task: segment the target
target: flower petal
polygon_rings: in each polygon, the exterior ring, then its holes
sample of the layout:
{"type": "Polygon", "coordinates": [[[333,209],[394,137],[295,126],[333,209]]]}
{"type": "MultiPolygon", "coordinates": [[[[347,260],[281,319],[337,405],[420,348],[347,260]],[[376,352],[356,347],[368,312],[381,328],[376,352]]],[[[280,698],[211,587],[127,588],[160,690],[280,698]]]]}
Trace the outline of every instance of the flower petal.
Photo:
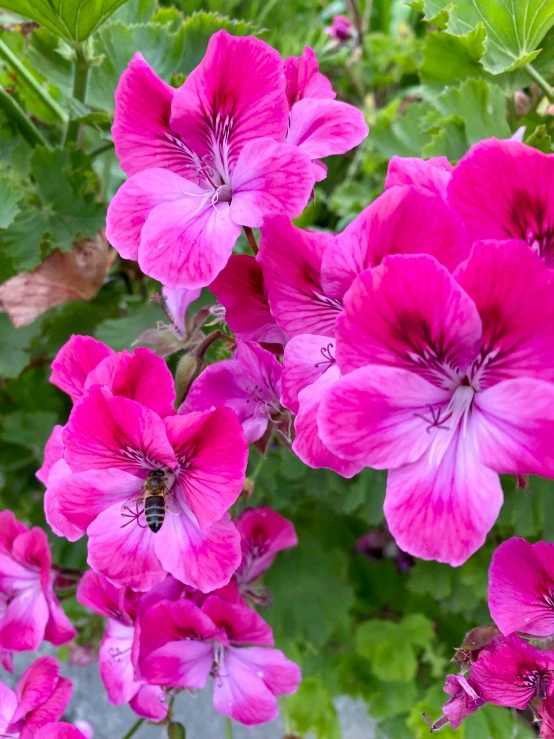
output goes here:
{"type": "Polygon", "coordinates": [[[38,649],[44,638],[44,633],[49,616],[48,605],[38,583],[35,587],[31,587],[21,591],[11,600],[5,612],[0,619],[0,648],[18,652],[28,650],[34,651],[38,649]]]}
{"type": "Polygon", "coordinates": [[[436,157],[425,160],[409,157],[402,157],[394,155],[389,162],[385,184],[385,190],[395,186],[411,185],[436,195],[446,198],[447,188],[451,178],[451,174],[454,169],[446,157],[436,157]]]}
{"type": "Polygon", "coordinates": [[[202,610],[213,622],[216,626],[222,628],[230,643],[239,645],[248,643],[263,646],[272,646],[274,642],[272,629],[256,611],[249,607],[241,604],[232,603],[212,594],[206,600],[202,606],[202,610]]]}
{"type": "Polygon", "coordinates": [[[131,659],[131,649],[133,641],[134,627],[123,625],[115,621],[109,620],[99,651],[99,664],[100,674],[108,695],[109,702],[117,706],[127,703],[134,697],[142,684],[134,679],[134,670],[131,659]]]}
{"type": "Polygon", "coordinates": [[[281,402],[294,413],[298,413],[299,408],[298,397],[300,391],[312,384],[325,372],[334,366],[335,342],[331,337],[304,334],[296,336],[288,342],[285,348],[283,360],[282,395],[281,402]]]}
{"type": "Polygon", "coordinates": [[[59,681],[59,663],[52,657],[41,657],[27,668],[19,680],[16,691],[18,702],[17,709],[12,718],[13,723],[25,718],[30,713],[48,701],[54,694],[59,681]]]}
{"type": "Polygon", "coordinates": [[[134,697],[130,700],[129,704],[132,710],[139,716],[154,722],[161,722],[167,715],[168,711],[168,707],[166,699],[166,693],[157,686],[149,685],[142,685],[134,697]]]}
{"type": "Polygon", "coordinates": [[[294,525],[288,520],[272,509],[263,507],[248,508],[236,519],[235,524],[241,536],[242,562],[236,576],[241,583],[251,583],[258,579],[272,564],[278,552],[297,545],[298,541],[294,525]]]}
{"type": "Polygon", "coordinates": [[[213,661],[213,644],[192,639],[184,639],[180,641],[171,642],[151,652],[142,663],[141,672],[150,683],[157,685],[186,688],[191,690],[204,688],[210,673],[213,661]]]}
{"type": "Polygon", "coordinates": [[[95,613],[118,622],[126,626],[132,626],[133,622],[125,608],[125,589],[117,587],[105,578],[92,570],[87,570],[83,575],[79,583],[76,596],[78,602],[95,613]]]}
{"type": "Polygon", "coordinates": [[[258,647],[250,647],[238,650],[233,650],[233,656],[257,674],[263,681],[268,689],[276,696],[295,693],[301,680],[301,671],[298,665],[285,657],[282,651],[275,649],[266,649],[258,647]]]}
{"type": "Polygon", "coordinates": [[[63,426],[57,424],[54,427],[44,449],[44,459],[43,464],[40,469],[36,472],[36,477],[46,486],[48,483],[48,479],[53,466],[63,458],[63,426]]]}
{"type": "Polygon", "coordinates": [[[316,55],[313,49],[306,46],[303,51],[301,56],[295,56],[287,57],[284,61],[284,68],[286,80],[286,90],[289,106],[305,98],[326,99],[333,99],[337,95],[332,91],[331,83],[324,75],[320,73],[316,55]]]}
{"type": "Polygon", "coordinates": [[[104,359],[114,353],[112,349],[101,342],[89,336],[73,335],[59,351],[52,364],[52,371],[50,382],[69,395],[75,403],[83,396],[85,383],[88,373],[93,369],[104,359]]]}

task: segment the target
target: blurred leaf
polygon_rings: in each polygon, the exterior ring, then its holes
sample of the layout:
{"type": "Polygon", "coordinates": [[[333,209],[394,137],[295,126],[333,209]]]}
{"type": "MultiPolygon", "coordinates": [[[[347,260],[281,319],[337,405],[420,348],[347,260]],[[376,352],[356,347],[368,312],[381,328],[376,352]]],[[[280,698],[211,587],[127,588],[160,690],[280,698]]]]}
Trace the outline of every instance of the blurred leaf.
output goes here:
{"type": "Polygon", "coordinates": [[[436,562],[417,560],[416,564],[410,572],[409,577],[408,588],[414,592],[423,595],[428,595],[437,601],[450,595],[453,587],[454,571],[450,566],[436,562]]]}
{"type": "Polygon", "coordinates": [[[51,412],[39,411],[29,412],[18,411],[3,417],[0,433],[0,437],[6,442],[23,446],[30,450],[34,457],[40,461],[44,447],[57,420],[57,414],[51,412]]]}
{"type": "Polygon", "coordinates": [[[552,153],[553,149],[552,145],[552,141],[545,124],[539,124],[526,140],[524,143],[545,153],[552,153]]]}
{"type": "Polygon", "coordinates": [[[480,77],[484,72],[480,61],[484,52],[485,28],[480,22],[476,28],[463,36],[458,36],[445,32],[432,32],[427,35],[423,50],[423,61],[421,67],[421,78],[423,82],[447,84],[457,80],[464,80],[470,77],[480,77]]]}
{"type": "Polygon", "coordinates": [[[340,739],[341,735],[337,714],[330,696],[321,680],[315,677],[303,679],[295,695],[285,696],[281,699],[282,710],[286,720],[292,724],[294,732],[303,735],[311,732],[319,739],[340,739]]]}
{"type": "Polygon", "coordinates": [[[117,351],[121,351],[124,349],[130,349],[134,341],[148,328],[155,327],[162,315],[158,305],[149,302],[130,312],[127,316],[116,319],[109,319],[101,323],[97,328],[95,334],[96,338],[105,343],[117,351]]]}
{"type": "MultiPolygon", "coordinates": [[[[368,701],[372,717],[379,719],[386,719],[401,714],[405,714],[409,713],[417,699],[417,686],[415,682],[408,682],[404,681],[394,682],[388,682],[380,680],[377,688],[369,694],[368,701]]],[[[397,739],[397,733],[388,735],[397,739]]]]}
{"type": "MultiPolygon", "coordinates": [[[[441,685],[434,685],[426,694],[423,700],[417,703],[412,709],[406,723],[413,733],[414,739],[428,739],[429,735],[429,727],[425,722],[421,714],[424,713],[432,720],[436,720],[442,713],[442,706],[449,697],[443,691],[441,685]]],[[[440,732],[441,737],[448,739],[463,739],[466,735],[466,723],[465,720],[457,730],[453,730],[449,724],[443,727],[440,732]]],[[[469,733],[468,739],[476,739],[473,734],[469,733]]]]}
{"type": "Polygon", "coordinates": [[[395,155],[406,157],[414,157],[421,156],[422,149],[429,141],[429,135],[421,129],[421,121],[432,108],[428,102],[416,102],[409,104],[403,114],[398,114],[399,103],[397,101],[385,110],[381,111],[378,119],[371,129],[370,144],[376,147],[384,157],[389,158],[395,155]]]}
{"type": "Polygon", "coordinates": [[[21,194],[15,192],[8,178],[4,176],[0,176],[0,228],[7,228],[13,221],[19,210],[18,205],[17,205],[21,198],[21,194]]]}
{"type": "Polygon", "coordinates": [[[85,40],[121,6],[127,1],[125,0],[71,0],[67,3],[62,0],[0,0],[0,7],[11,10],[36,22],[53,32],[71,42],[80,42],[85,40]]]}
{"type": "Polygon", "coordinates": [[[33,338],[39,334],[40,330],[40,324],[36,323],[31,326],[20,329],[15,329],[6,314],[0,314],[0,339],[2,346],[2,351],[0,354],[0,377],[7,378],[13,378],[17,377],[29,362],[30,357],[29,352],[29,346],[33,338]]]}

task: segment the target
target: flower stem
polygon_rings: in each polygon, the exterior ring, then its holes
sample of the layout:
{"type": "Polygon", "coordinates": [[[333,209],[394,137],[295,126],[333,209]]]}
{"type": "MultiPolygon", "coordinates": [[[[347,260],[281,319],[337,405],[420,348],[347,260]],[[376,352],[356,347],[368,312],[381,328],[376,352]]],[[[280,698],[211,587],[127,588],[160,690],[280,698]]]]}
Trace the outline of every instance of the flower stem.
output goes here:
{"type": "Polygon", "coordinates": [[[255,237],[251,228],[244,226],[243,228],[245,235],[252,250],[255,256],[257,255],[259,250],[255,237]]]}
{"type": "Polygon", "coordinates": [[[124,739],[130,739],[137,732],[140,727],[144,724],[145,720],[146,719],[142,718],[137,721],[129,731],[123,738],[124,739]]]}
{"type": "MultiPolygon", "coordinates": [[[[74,48],[75,54],[73,93],[73,97],[81,103],[85,102],[88,83],[88,78],[90,67],[90,63],[85,54],[82,44],[76,44],[74,48]]],[[[69,120],[66,132],[65,141],[65,145],[77,142],[80,125],[76,120],[69,120]]]]}
{"type": "Polygon", "coordinates": [[[226,739],[233,739],[233,730],[232,721],[228,716],[226,719],[226,739]]]}
{"type": "Polygon", "coordinates": [[[32,147],[39,145],[48,147],[48,144],[40,132],[26,115],[22,109],[10,94],[0,87],[0,106],[5,112],[8,117],[15,122],[22,135],[32,147]]]}
{"type": "Polygon", "coordinates": [[[111,151],[114,147],[112,140],[101,145],[94,149],[89,152],[88,156],[92,159],[106,152],[111,151]]]}
{"type": "Polygon", "coordinates": [[[551,85],[545,80],[543,76],[530,64],[524,66],[528,74],[543,92],[550,102],[554,101],[554,92],[551,85]]]}
{"type": "Polygon", "coordinates": [[[194,351],[194,355],[199,359],[203,359],[209,347],[216,341],[221,338],[222,338],[223,334],[220,330],[215,330],[206,336],[202,342],[198,346],[194,351]]]}

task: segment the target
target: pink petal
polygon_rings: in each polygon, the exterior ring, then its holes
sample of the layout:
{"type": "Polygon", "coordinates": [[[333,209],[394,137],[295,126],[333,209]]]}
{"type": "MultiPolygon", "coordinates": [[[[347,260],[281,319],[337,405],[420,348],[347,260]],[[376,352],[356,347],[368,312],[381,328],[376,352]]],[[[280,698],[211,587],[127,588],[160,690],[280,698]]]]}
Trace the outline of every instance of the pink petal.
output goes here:
{"type": "MultiPolygon", "coordinates": [[[[6,650],[0,649],[0,664],[5,670],[11,674],[14,672],[13,653],[6,650]]],[[[2,720],[2,717],[0,713],[0,720],[2,720]]],[[[1,683],[0,686],[1,689],[1,683]]],[[[0,702],[1,705],[1,699],[0,702]]]]}
{"type": "Polygon", "coordinates": [[[9,510],[0,511],[0,552],[4,549],[10,552],[14,541],[17,536],[28,531],[27,527],[16,519],[14,513],[9,510]]]}
{"type": "Polygon", "coordinates": [[[169,312],[173,319],[174,323],[179,330],[186,336],[186,330],[185,319],[186,313],[190,305],[200,297],[201,292],[201,288],[190,289],[184,288],[173,288],[164,286],[162,292],[165,303],[169,312]]]}
{"type": "Polygon", "coordinates": [[[142,684],[134,680],[134,671],[131,659],[131,652],[134,630],[133,626],[125,626],[115,621],[109,620],[100,648],[99,657],[100,674],[108,695],[109,702],[118,706],[129,702],[136,695],[142,684]]]}
{"type": "Polygon", "coordinates": [[[288,114],[282,61],[278,53],[266,43],[252,36],[240,38],[229,35],[224,29],[212,36],[202,62],[187,78],[184,84],[175,92],[172,107],[171,126],[181,137],[184,143],[200,156],[222,157],[224,168],[233,166],[245,145],[254,139],[267,136],[282,142],[286,134],[288,114]]]}
{"type": "Polygon", "coordinates": [[[286,142],[293,145],[297,146],[307,153],[311,160],[338,154],[342,154],[359,145],[367,135],[369,130],[365,122],[363,113],[354,106],[334,100],[310,99],[303,99],[293,105],[290,115],[290,122],[286,142]]]}
{"type": "Polygon", "coordinates": [[[474,301],[482,320],[483,328],[481,353],[487,358],[482,369],[475,372],[481,389],[502,380],[523,375],[554,381],[554,296],[551,273],[539,259],[523,244],[517,241],[500,242],[479,242],[474,245],[469,260],[457,270],[456,276],[461,286],[474,301]]]}
{"type": "Polygon", "coordinates": [[[489,572],[488,603],[492,618],[503,633],[508,635],[517,631],[539,637],[545,637],[554,634],[554,604],[552,598],[554,594],[554,544],[543,542],[532,545],[521,537],[513,537],[499,545],[493,555],[489,572]]]}
{"type": "Polygon", "coordinates": [[[197,207],[201,204],[202,191],[195,185],[182,177],[166,169],[152,168],[138,173],[124,183],[111,201],[107,211],[106,236],[122,258],[138,260],[142,230],[151,212],[159,205],[180,203],[188,193],[192,193],[197,207]]]}
{"type": "Polygon", "coordinates": [[[331,83],[324,75],[319,72],[319,67],[314,49],[305,47],[301,56],[285,58],[284,67],[286,79],[286,90],[289,106],[305,98],[326,99],[333,99],[337,95],[332,91],[331,83]]]}
{"type": "Polygon", "coordinates": [[[230,602],[211,594],[202,605],[202,611],[212,620],[215,625],[221,628],[231,644],[241,645],[250,643],[262,646],[272,646],[274,642],[272,629],[257,612],[247,606],[230,602]]]}
{"type": "Polygon", "coordinates": [[[181,641],[171,642],[153,651],[142,663],[142,674],[152,684],[192,689],[202,689],[206,684],[213,662],[213,645],[209,642],[196,641],[192,639],[187,639],[181,641]]]}
{"type": "Polygon", "coordinates": [[[0,648],[11,651],[37,650],[44,639],[44,635],[49,616],[48,605],[38,583],[37,585],[21,591],[10,602],[5,612],[0,619],[0,648]]]}
{"type": "Polygon", "coordinates": [[[324,254],[321,271],[323,284],[326,294],[337,299],[342,299],[357,275],[368,268],[378,266],[388,254],[430,254],[451,271],[468,256],[468,241],[464,226],[456,213],[437,197],[412,187],[398,187],[388,190],[363,211],[333,242],[324,254]]]}
{"type": "Polygon", "coordinates": [[[231,178],[232,199],[230,209],[231,216],[234,223],[250,227],[260,227],[265,217],[276,215],[281,215],[293,218],[301,214],[309,200],[315,181],[310,158],[303,150],[293,145],[278,143],[268,138],[260,138],[248,143],[241,152],[231,178]]]}
{"type": "Polygon", "coordinates": [[[18,700],[18,706],[12,718],[13,723],[25,718],[30,713],[46,703],[55,693],[59,680],[59,663],[52,657],[41,657],[29,666],[23,674],[18,683],[16,691],[18,700]]]}
{"type": "Polygon", "coordinates": [[[48,485],[48,479],[53,466],[63,458],[63,426],[59,425],[55,425],[45,446],[44,453],[44,462],[40,469],[36,472],[36,476],[44,485],[48,485]]]}
{"type": "Polygon", "coordinates": [[[93,369],[104,359],[114,353],[112,349],[102,343],[89,336],[72,335],[68,342],[60,349],[52,364],[52,371],[50,382],[68,394],[75,403],[80,399],[84,392],[84,386],[88,373],[93,369]]]}
{"type": "Polygon", "coordinates": [[[289,341],[285,348],[283,360],[282,391],[281,402],[294,413],[298,413],[299,408],[298,395],[301,390],[315,382],[321,375],[334,366],[335,343],[333,338],[316,335],[298,335],[289,341]]]}
{"type": "Polygon", "coordinates": [[[240,544],[240,536],[230,519],[226,516],[208,528],[198,528],[184,512],[179,515],[166,515],[163,527],[164,537],[156,539],[156,552],[165,570],[182,582],[203,592],[210,592],[227,584],[238,567],[241,559],[240,544]]]}
{"type": "Polygon", "coordinates": [[[476,395],[475,406],[480,412],[476,415],[476,435],[479,455],[484,464],[500,473],[525,474],[536,474],[548,477],[554,477],[554,455],[551,442],[554,437],[554,384],[540,380],[522,377],[501,382],[476,395]]]}
{"type": "Polygon", "coordinates": [[[250,647],[240,650],[232,649],[233,656],[263,680],[267,688],[276,696],[295,693],[301,680],[301,671],[299,666],[287,658],[280,650],[255,647],[250,647]]]}
{"type": "Polygon", "coordinates": [[[229,408],[221,407],[203,412],[193,412],[165,419],[168,440],[172,445],[179,461],[180,469],[174,491],[179,499],[183,500],[194,515],[201,527],[207,527],[219,520],[236,500],[243,488],[248,455],[248,446],[236,414],[229,408]]]}
{"type": "Polygon", "coordinates": [[[143,528],[134,521],[122,529],[121,503],[117,503],[102,512],[88,528],[89,541],[88,548],[88,564],[95,570],[119,586],[127,586],[137,591],[147,591],[165,578],[166,572],[159,560],[155,550],[155,535],[147,528],[143,528]]]}
{"type": "Polygon", "coordinates": [[[192,289],[206,286],[213,280],[225,265],[231,255],[233,247],[240,233],[240,228],[231,218],[228,202],[212,202],[212,194],[190,183],[186,183],[186,190],[181,200],[160,204],[152,210],[142,230],[138,260],[142,270],[150,276],[168,286],[192,289]]]}
{"type": "Polygon", "coordinates": [[[144,473],[146,469],[167,466],[173,469],[176,465],[176,459],[166,437],[163,422],[154,412],[129,399],[119,396],[113,397],[110,392],[99,386],[93,386],[74,408],[64,431],[65,459],[75,472],[99,469],[118,468],[129,473],[144,473]]]}
{"type": "Polygon", "coordinates": [[[90,372],[85,383],[85,390],[95,384],[105,385],[113,395],[119,395],[132,399],[155,412],[162,417],[174,414],[175,392],[173,377],[164,359],[158,356],[149,348],[136,348],[132,355],[125,351],[111,356],[102,361],[95,369],[90,372]]]}
{"type": "Polygon", "coordinates": [[[146,685],[142,685],[136,695],[130,700],[129,704],[131,708],[138,716],[149,719],[150,721],[157,722],[161,721],[167,716],[168,710],[168,706],[166,700],[166,693],[157,686],[146,685]]]}
{"type": "Polygon", "coordinates": [[[54,533],[58,536],[67,538],[71,542],[76,541],[83,536],[85,529],[71,523],[61,511],[62,491],[67,487],[63,481],[65,477],[71,476],[71,470],[65,460],[61,460],[54,466],[49,478],[50,483],[46,490],[44,498],[44,509],[46,520],[54,533]]]}
{"type": "Polygon", "coordinates": [[[353,461],[342,458],[333,453],[323,441],[318,426],[318,418],[321,400],[328,389],[341,377],[336,366],[330,369],[315,382],[300,392],[299,397],[299,412],[295,420],[295,439],[292,446],[293,450],[302,461],[309,466],[316,469],[323,468],[331,469],[346,478],[350,478],[362,470],[364,466],[364,461],[353,461]]]}
{"type": "MultiPolygon", "coordinates": [[[[52,722],[40,728],[40,738],[38,734],[36,739],[88,739],[75,725],[63,722],[52,722]]],[[[80,724],[84,722],[76,722],[80,724]]]]}
{"type": "Polygon", "coordinates": [[[486,535],[494,523],[502,504],[503,496],[498,476],[480,462],[475,445],[474,434],[470,417],[464,436],[460,427],[456,431],[442,460],[438,465],[430,461],[428,452],[417,461],[389,472],[384,510],[390,530],[400,548],[408,553],[426,560],[432,559],[455,566],[461,565],[484,543],[486,535]]]}
{"type": "Polygon", "coordinates": [[[432,257],[425,255],[388,256],[378,268],[361,273],[345,297],[345,309],[337,324],[337,363],[343,374],[368,364],[395,366],[417,372],[434,384],[451,388],[453,380],[459,381],[470,363],[476,357],[481,334],[481,322],[474,304],[445,269],[432,257]]]}
{"type": "Polygon", "coordinates": [[[120,166],[129,176],[141,171],[156,167],[170,170],[186,176],[191,166],[191,158],[171,129],[169,122],[172,102],[175,90],[159,78],[141,54],[137,52],[120,78],[115,94],[115,112],[112,132],[116,153],[120,161],[120,166]]]}
{"type": "Polygon", "coordinates": [[[333,336],[336,319],[343,307],[340,303],[327,297],[321,285],[320,271],[323,254],[333,239],[331,235],[320,232],[309,232],[297,228],[284,217],[273,217],[265,220],[261,232],[260,252],[257,258],[263,270],[271,311],[278,324],[290,338],[300,334],[318,334],[326,336],[333,336]]]}
{"type": "Polygon", "coordinates": [[[549,697],[543,700],[537,711],[542,721],[539,737],[543,739],[554,739],[554,697],[549,697]]]}
{"type": "Polygon", "coordinates": [[[437,157],[427,160],[400,157],[395,155],[391,159],[388,166],[385,184],[385,190],[395,186],[411,185],[441,197],[446,198],[447,187],[451,178],[451,174],[454,169],[446,157],[437,157]]]}
{"type": "Polygon", "coordinates": [[[443,431],[432,427],[433,419],[441,414],[450,401],[451,393],[432,384],[416,373],[397,368],[371,365],[354,371],[339,380],[325,393],[319,413],[319,432],[323,442],[336,454],[348,459],[356,460],[377,469],[394,468],[417,461],[429,447],[435,435],[443,431]]]}
{"type": "Polygon", "coordinates": [[[33,739],[41,736],[41,730],[43,726],[47,725],[53,721],[58,721],[62,716],[71,698],[72,690],[72,684],[70,680],[65,678],[60,678],[53,694],[47,701],[31,713],[26,719],[20,735],[20,739],[33,739]]]}
{"type": "Polygon", "coordinates": [[[45,595],[49,611],[49,617],[45,629],[44,638],[55,646],[59,646],[68,642],[77,636],[77,632],[70,620],[65,613],[58,599],[54,593],[52,585],[45,590],[45,595]]]}
{"type": "Polygon", "coordinates": [[[0,682],[0,731],[8,727],[17,707],[17,698],[15,692],[12,690],[2,682],[0,682]]]}
{"type": "Polygon", "coordinates": [[[554,158],[517,141],[489,139],[474,146],[459,163],[453,173],[448,189],[449,202],[458,211],[465,223],[472,242],[482,239],[522,239],[551,266],[554,259],[554,241],[552,236],[554,225],[554,158]]]}
{"type": "Polygon", "coordinates": [[[92,570],[88,570],[82,575],[77,591],[77,601],[97,614],[111,619],[127,626],[131,626],[133,622],[125,608],[125,589],[117,587],[105,578],[92,570]]]}
{"type": "Polygon", "coordinates": [[[247,255],[234,255],[210,286],[210,290],[216,295],[218,302],[224,306],[226,312],[225,317],[229,326],[236,335],[244,339],[272,344],[283,344],[287,341],[284,332],[276,324],[275,320],[271,314],[264,284],[262,269],[254,257],[247,255]]]}
{"type": "Polygon", "coordinates": [[[294,526],[291,522],[270,508],[259,507],[246,509],[236,520],[235,524],[241,536],[242,562],[237,574],[241,583],[251,583],[258,579],[272,564],[278,552],[297,545],[298,541],[294,526]]]}

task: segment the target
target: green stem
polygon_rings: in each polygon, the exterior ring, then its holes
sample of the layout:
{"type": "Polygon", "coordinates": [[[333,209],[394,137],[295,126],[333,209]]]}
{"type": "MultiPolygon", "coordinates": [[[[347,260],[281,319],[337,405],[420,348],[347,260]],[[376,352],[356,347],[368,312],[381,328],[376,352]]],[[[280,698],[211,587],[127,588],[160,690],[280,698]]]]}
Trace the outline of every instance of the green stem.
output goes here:
{"type": "Polygon", "coordinates": [[[232,721],[228,716],[226,719],[226,739],[233,739],[233,730],[232,721]]]}
{"type": "Polygon", "coordinates": [[[137,732],[140,727],[144,724],[145,720],[146,719],[142,718],[137,721],[129,731],[123,738],[124,739],[130,739],[137,732]]]}
{"type": "Polygon", "coordinates": [[[0,107],[4,109],[6,115],[16,123],[21,133],[32,147],[39,145],[48,147],[48,144],[40,132],[30,120],[25,113],[12,96],[7,93],[1,86],[0,89],[0,107]]]}
{"type": "Polygon", "coordinates": [[[251,228],[249,227],[243,226],[243,229],[248,242],[254,254],[257,255],[259,250],[255,237],[251,228]]]}
{"type": "Polygon", "coordinates": [[[34,92],[51,111],[64,123],[68,121],[68,116],[66,112],[48,93],[38,81],[5,43],[0,40],[0,55],[19,75],[30,86],[34,92]]]}
{"type": "Polygon", "coordinates": [[[528,74],[539,87],[543,92],[550,102],[554,101],[554,92],[551,85],[545,80],[542,76],[531,64],[528,64],[524,66],[528,74]]]}
{"type": "MultiPolygon", "coordinates": [[[[74,48],[75,54],[74,72],[73,93],[73,97],[81,103],[85,103],[88,82],[88,78],[90,67],[90,63],[85,54],[82,44],[76,44],[74,48]]],[[[76,121],[70,120],[68,124],[64,144],[76,143],[78,139],[80,124],[76,121]]]]}
{"type": "Polygon", "coordinates": [[[105,143],[101,145],[89,152],[88,156],[92,159],[106,152],[110,151],[115,147],[112,141],[105,143]]]}
{"type": "Polygon", "coordinates": [[[507,101],[508,109],[509,125],[512,133],[516,131],[517,125],[517,114],[514,95],[513,93],[508,96],[507,101]]]}

